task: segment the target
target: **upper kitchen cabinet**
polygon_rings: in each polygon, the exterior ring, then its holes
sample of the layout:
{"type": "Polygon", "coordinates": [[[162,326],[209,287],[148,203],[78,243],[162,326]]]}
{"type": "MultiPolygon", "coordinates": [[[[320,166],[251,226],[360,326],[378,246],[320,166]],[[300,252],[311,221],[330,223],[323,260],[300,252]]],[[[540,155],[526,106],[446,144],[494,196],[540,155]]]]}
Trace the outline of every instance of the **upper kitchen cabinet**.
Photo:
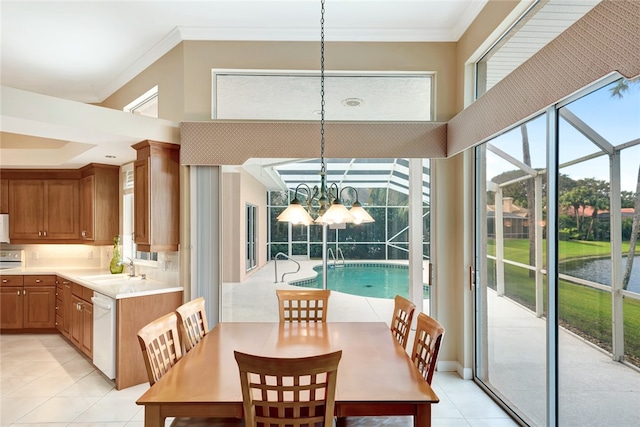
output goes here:
{"type": "Polygon", "coordinates": [[[96,164],[89,164],[81,169],[80,190],[80,236],[83,241],[99,245],[112,244],[114,236],[119,235],[119,166],[96,164]]]}
{"type": "Polygon", "coordinates": [[[8,193],[8,180],[6,179],[0,179],[0,214],[8,214],[9,212],[8,193]]]}
{"type": "Polygon", "coordinates": [[[137,245],[138,250],[146,252],[171,251],[177,251],[179,242],[179,145],[146,140],[132,146],[137,152],[137,159],[134,164],[134,240],[137,245]]]}
{"type": "Polygon", "coordinates": [[[9,179],[8,192],[9,211],[11,215],[9,235],[12,243],[34,243],[76,241],[80,238],[79,204],[79,179],[9,179]]]}

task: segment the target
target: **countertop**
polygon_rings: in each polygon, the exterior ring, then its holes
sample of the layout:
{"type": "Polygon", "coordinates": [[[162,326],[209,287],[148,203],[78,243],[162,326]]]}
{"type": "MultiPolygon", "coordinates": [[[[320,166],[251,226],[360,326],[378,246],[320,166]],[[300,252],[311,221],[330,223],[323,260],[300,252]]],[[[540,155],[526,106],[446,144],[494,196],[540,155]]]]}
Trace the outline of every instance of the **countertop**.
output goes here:
{"type": "Polygon", "coordinates": [[[1,269],[0,274],[5,275],[56,275],[74,282],[113,299],[119,299],[174,292],[183,290],[183,287],[175,283],[169,283],[148,278],[144,279],[140,276],[132,278],[125,274],[110,274],[108,270],[100,269],[77,269],[60,267],[60,269],[52,268],[28,268],[1,269]]]}

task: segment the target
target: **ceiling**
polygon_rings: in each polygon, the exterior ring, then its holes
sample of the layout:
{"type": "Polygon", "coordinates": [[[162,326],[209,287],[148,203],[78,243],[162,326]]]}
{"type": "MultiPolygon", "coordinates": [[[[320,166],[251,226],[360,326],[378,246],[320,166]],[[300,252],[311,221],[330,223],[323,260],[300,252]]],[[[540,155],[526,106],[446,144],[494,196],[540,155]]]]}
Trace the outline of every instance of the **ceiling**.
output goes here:
{"type": "MultiPolygon", "coordinates": [[[[1,70],[2,85],[80,102],[100,102],[183,40],[319,40],[320,5],[318,0],[237,0],[174,1],[21,1],[1,0],[2,56],[1,70]]],[[[326,0],[325,37],[327,41],[457,41],[481,9],[487,0],[326,0]]]]}
{"type": "MultiPolygon", "coordinates": [[[[24,93],[34,103],[49,105],[49,110],[56,109],[55,99],[92,103],[101,102],[183,40],[270,40],[295,41],[318,40],[320,27],[320,2],[316,0],[129,1],[125,0],[97,1],[62,1],[0,0],[0,82],[2,86],[2,115],[0,123],[0,167],[74,168],[90,162],[121,164],[133,160],[135,154],[129,146],[140,140],[140,130],[149,124],[138,116],[132,125],[139,131],[133,135],[119,133],[110,138],[108,129],[91,130],[86,124],[92,120],[76,120],[76,125],[65,122],[48,123],[44,108],[40,115],[44,120],[12,116],[7,112],[24,93]],[[35,99],[30,93],[48,96],[35,99]]],[[[457,41],[488,0],[326,0],[325,37],[326,41],[457,41]]],[[[366,99],[363,111],[375,104],[376,94],[362,93],[357,97],[366,99]]],[[[163,124],[165,132],[171,126],[177,135],[178,123],[163,124]]],[[[312,111],[311,118],[317,118],[317,112],[312,111]]],[[[293,105],[284,101],[281,105],[293,105]]]]}

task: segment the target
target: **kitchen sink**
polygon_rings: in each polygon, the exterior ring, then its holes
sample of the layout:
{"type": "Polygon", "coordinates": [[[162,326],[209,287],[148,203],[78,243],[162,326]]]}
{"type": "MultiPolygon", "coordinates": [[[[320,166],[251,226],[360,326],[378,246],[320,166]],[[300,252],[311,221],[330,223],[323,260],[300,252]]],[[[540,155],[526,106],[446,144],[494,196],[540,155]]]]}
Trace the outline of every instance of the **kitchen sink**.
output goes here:
{"type": "Polygon", "coordinates": [[[117,284],[131,282],[137,282],[147,280],[144,276],[140,275],[132,277],[128,275],[124,274],[108,274],[104,275],[84,276],[79,278],[96,285],[100,285],[117,284]]]}

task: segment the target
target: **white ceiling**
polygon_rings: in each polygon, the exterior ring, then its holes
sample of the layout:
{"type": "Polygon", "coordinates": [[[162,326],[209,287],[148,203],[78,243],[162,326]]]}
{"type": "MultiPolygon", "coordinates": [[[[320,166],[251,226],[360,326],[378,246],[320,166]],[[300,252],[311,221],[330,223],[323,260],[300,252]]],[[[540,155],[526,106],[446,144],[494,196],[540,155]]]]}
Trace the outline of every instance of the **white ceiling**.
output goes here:
{"type": "MultiPolygon", "coordinates": [[[[57,106],[70,107],[59,100],[95,103],[105,99],[183,40],[267,40],[318,41],[320,36],[320,0],[281,0],[135,1],[121,0],[99,1],[86,0],[66,1],[0,0],[0,80],[1,86],[0,167],[21,167],[57,168],[74,167],[91,162],[122,164],[133,160],[135,154],[131,147],[150,126],[145,117],[125,118],[133,132],[122,127],[110,137],[107,129],[118,117],[94,116],[92,111],[78,107],[83,119],[66,117],[57,106]],[[35,116],[28,109],[34,103],[42,106],[35,116]],[[29,143],[22,135],[34,136],[29,143]],[[109,124],[91,128],[104,122],[109,124]]],[[[325,37],[326,41],[457,41],[488,0],[326,0],[325,37]]],[[[156,134],[177,135],[178,124],[164,121],[156,134]]],[[[375,104],[375,94],[358,94],[365,102],[361,112],[375,104]]]]}
{"type": "MultiPolygon", "coordinates": [[[[320,0],[219,0],[197,1],[23,1],[1,0],[1,66],[2,85],[52,96],[83,102],[100,102],[172,48],[183,40],[319,40],[320,0]]],[[[325,37],[326,41],[457,41],[488,0],[326,0],[325,37]]]]}

